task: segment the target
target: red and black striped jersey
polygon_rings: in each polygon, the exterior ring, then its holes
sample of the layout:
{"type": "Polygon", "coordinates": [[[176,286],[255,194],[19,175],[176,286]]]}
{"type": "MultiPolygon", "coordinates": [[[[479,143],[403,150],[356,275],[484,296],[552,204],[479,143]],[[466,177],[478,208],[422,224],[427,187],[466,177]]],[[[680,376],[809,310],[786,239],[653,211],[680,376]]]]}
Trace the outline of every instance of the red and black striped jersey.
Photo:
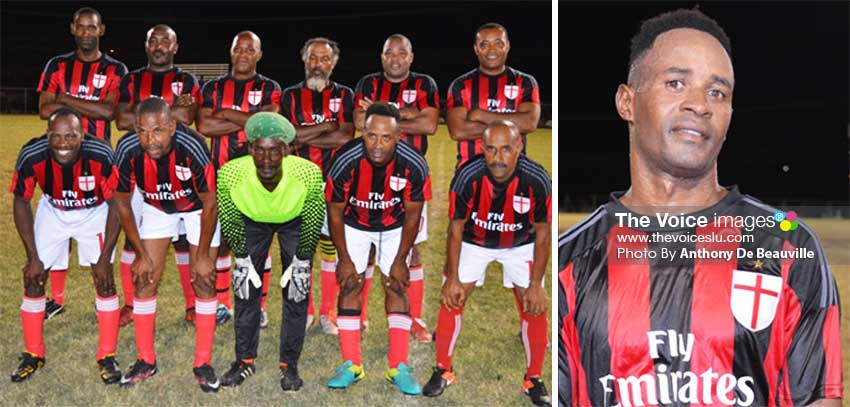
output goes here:
{"type": "MultiPolygon", "coordinates": [[[[348,87],[332,81],[323,91],[318,92],[308,88],[303,81],[284,90],[280,101],[281,112],[292,124],[300,126],[309,126],[319,124],[328,121],[336,121],[340,124],[353,122],[353,91],[348,87]]],[[[319,166],[326,177],[335,149],[323,149],[305,145],[295,151],[296,155],[308,159],[319,166]]]]}
{"type": "MultiPolygon", "coordinates": [[[[446,106],[447,111],[455,107],[463,107],[470,111],[475,109],[492,112],[503,113],[512,113],[516,111],[520,104],[528,102],[540,104],[539,89],[535,77],[507,66],[503,73],[495,76],[491,76],[483,73],[477,68],[455,79],[451,84],[448,92],[446,106]]],[[[482,153],[482,139],[478,138],[474,140],[466,140],[458,141],[458,167],[475,155],[482,153]]],[[[524,154],[526,150],[526,134],[522,134],[524,154]]]]}
{"type": "Polygon", "coordinates": [[[145,153],[135,132],[128,133],[120,139],[116,147],[115,160],[119,173],[118,192],[131,192],[135,186],[140,187],[145,202],[167,213],[188,212],[203,209],[198,193],[215,192],[215,170],[210,160],[208,148],[202,136],[186,126],[179,125],[171,141],[171,151],[157,160],[152,159],[145,153]]]}
{"type": "MultiPolygon", "coordinates": [[[[115,92],[117,104],[118,85],[121,79],[127,72],[126,65],[104,53],[100,59],[90,62],[85,62],[77,59],[76,52],[72,52],[57,56],[49,60],[42,73],[37,88],[37,92],[61,93],[85,100],[100,101],[110,94],[115,92]]],[[[83,115],[82,127],[87,133],[109,142],[111,132],[110,121],[105,120],[93,119],[83,115]]]]}
{"type": "Polygon", "coordinates": [[[49,203],[54,207],[61,210],[87,209],[98,206],[110,199],[117,185],[118,173],[116,167],[113,163],[112,150],[106,142],[87,135],[81,144],[78,161],[65,166],[56,161],[48,145],[47,134],[28,141],[20,151],[14,170],[10,191],[16,196],[26,199],[32,199],[36,183],[40,186],[49,203]]]}
{"type": "MultiPolygon", "coordinates": [[[[259,74],[251,78],[243,80],[234,79],[229,73],[214,80],[205,83],[201,92],[201,107],[215,110],[230,109],[246,112],[257,112],[267,105],[279,105],[281,87],[276,81],[259,74]]],[[[248,143],[244,129],[224,135],[206,135],[212,138],[212,160],[217,170],[229,160],[247,155],[248,143]]]]}
{"type": "MultiPolygon", "coordinates": [[[[355,90],[354,106],[358,106],[360,101],[365,97],[375,101],[387,102],[400,109],[405,108],[415,108],[421,110],[430,107],[439,109],[439,95],[436,83],[431,76],[410,71],[408,78],[398,83],[394,83],[387,80],[381,71],[363,77],[358,83],[355,90]]],[[[427,151],[427,135],[402,133],[401,137],[424,155],[427,151]]]]}
{"type": "Polygon", "coordinates": [[[191,94],[196,103],[200,100],[198,81],[194,75],[177,67],[163,72],[156,72],[143,67],[128,73],[121,80],[119,87],[119,103],[126,103],[132,106],[152,96],[161,98],[172,106],[181,94],[191,94]]]}
{"type": "Polygon", "coordinates": [[[559,238],[559,404],[569,406],[635,405],[710,405],[777,406],[806,405],[820,398],[842,398],[842,384],[838,294],[825,254],[814,232],[801,221],[795,231],[782,231],[774,216],[775,210],[733,188],[715,206],[678,217],[697,221],[704,216],[702,224],[677,222],[673,227],[670,219],[648,214],[645,224],[630,223],[626,216],[641,217],[621,204],[622,193],[614,193],[611,200],[559,238]]]}
{"type": "Polygon", "coordinates": [[[466,220],[463,231],[463,241],[487,248],[507,248],[516,247],[534,242],[536,235],[533,223],[551,223],[551,197],[552,181],[544,168],[524,155],[520,155],[514,173],[508,180],[500,183],[493,179],[487,167],[483,155],[474,157],[459,168],[452,179],[449,200],[449,218],[453,220],[466,220]]]}
{"type": "Polygon", "coordinates": [[[407,143],[397,143],[392,158],[383,166],[374,166],[367,158],[363,138],[357,138],[340,147],[328,171],[325,193],[327,202],[347,202],[343,213],[345,224],[358,229],[370,231],[382,231],[402,227],[405,214],[404,201],[426,201],[431,199],[431,186],[428,166],[423,156],[407,143]]]}

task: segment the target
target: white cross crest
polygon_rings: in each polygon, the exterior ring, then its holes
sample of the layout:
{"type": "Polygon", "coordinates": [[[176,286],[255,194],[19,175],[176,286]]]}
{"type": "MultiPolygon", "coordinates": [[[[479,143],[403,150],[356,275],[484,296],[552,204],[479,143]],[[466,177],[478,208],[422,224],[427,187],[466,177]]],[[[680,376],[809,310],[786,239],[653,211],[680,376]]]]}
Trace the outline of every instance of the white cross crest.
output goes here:
{"type": "Polygon", "coordinates": [[[171,87],[172,93],[176,96],[178,96],[182,94],[183,87],[183,83],[181,82],[173,82],[171,83],[171,87]]]}
{"type": "Polygon", "coordinates": [[[78,176],[78,186],[82,191],[89,192],[95,189],[95,176],[78,176]]]}
{"type": "Polygon", "coordinates": [[[733,272],[730,299],[730,307],[737,322],[747,329],[754,332],[761,330],[769,326],[773,321],[780,298],[783,282],[781,277],[754,272],[744,271],[735,269],[733,272]]]}
{"type": "Polygon", "coordinates": [[[390,187],[393,191],[397,191],[397,192],[402,190],[406,187],[407,183],[407,179],[399,177],[391,176],[389,181],[390,187]]]}
{"type": "Polygon", "coordinates": [[[506,85],[505,84],[503,94],[504,92],[505,97],[512,100],[516,98],[518,94],[520,88],[516,85],[506,85]]]}
{"type": "Polygon", "coordinates": [[[94,74],[93,76],[92,83],[95,88],[100,89],[106,84],[107,76],[105,75],[98,74],[94,74]]]}
{"type": "Polygon", "coordinates": [[[531,202],[530,198],[515,195],[513,198],[513,207],[515,211],[521,214],[525,214],[525,213],[529,212],[530,208],[531,202]]]}
{"type": "Polygon", "coordinates": [[[403,90],[402,93],[402,98],[404,102],[408,104],[413,103],[416,99],[417,95],[417,91],[415,89],[411,90],[403,90]]]}
{"type": "Polygon", "coordinates": [[[330,100],[329,98],[329,103],[328,107],[333,113],[337,113],[340,109],[341,103],[341,98],[331,98],[330,100]]]}
{"type": "Polygon", "coordinates": [[[259,105],[262,99],[262,93],[261,89],[256,91],[249,91],[248,96],[248,100],[250,104],[255,106],[259,105]]]}
{"type": "Polygon", "coordinates": [[[179,165],[175,165],[175,172],[178,179],[182,181],[187,181],[192,178],[192,174],[190,168],[181,166],[179,165]]]}

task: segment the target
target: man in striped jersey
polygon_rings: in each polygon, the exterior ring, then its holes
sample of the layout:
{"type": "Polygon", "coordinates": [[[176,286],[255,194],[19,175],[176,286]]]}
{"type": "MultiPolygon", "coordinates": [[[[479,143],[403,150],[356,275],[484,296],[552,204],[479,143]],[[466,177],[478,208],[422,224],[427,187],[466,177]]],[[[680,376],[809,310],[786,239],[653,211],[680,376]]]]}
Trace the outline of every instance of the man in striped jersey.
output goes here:
{"type": "Polygon", "coordinates": [[[27,261],[23,268],[24,294],[20,312],[25,348],[20,364],[10,377],[13,382],[20,382],[28,378],[45,363],[45,345],[43,339],[43,325],[46,308],[44,285],[49,270],[59,267],[67,268],[69,257],[68,246],[72,238],[77,241],[78,256],[81,267],[91,265],[97,295],[95,305],[99,328],[99,343],[97,358],[103,382],[108,384],[117,382],[121,376],[114,354],[117,345],[118,325],[118,298],[115,292],[111,261],[116,238],[120,229],[115,208],[111,200],[117,181],[117,170],[113,162],[111,147],[103,141],[84,134],[82,127],[82,119],[76,111],[62,107],[49,116],[47,134],[31,140],[21,149],[15,168],[11,189],[14,195],[13,211],[15,224],[27,255],[27,261]],[[34,220],[30,203],[37,184],[43,191],[34,220]]]}
{"type": "MultiPolygon", "coordinates": [[[[122,79],[119,86],[119,98],[116,110],[116,125],[119,130],[132,130],[135,123],[135,106],[143,100],[153,96],[161,98],[171,105],[171,112],[174,118],[183,125],[189,126],[193,123],[197,108],[196,102],[199,98],[199,88],[197,79],[191,73],[183,71],[174,65],[174,56],[178,49],[177,36],[173,29],[167,25],[159,24],[147,31],[145,50],[148,60],[148,65],[128,73],[122,79]]],[[[194,291],[191,284],[188,257],[188,244],[183,227],[177,240],[172,243],[175,249],[175,258],[185,301],[185,320],[194,323],[194,291]]],[[[120,273],[125,300],[121,312],[120,327],[132,322],[133,286],[131,266],[135,258],[135,252],[129,240],[125,239],[125,244],[121,254],[120,273]]],[[[135,214],[140,217],[143,198],[137,189],[133,194],[132,202],[135,214]]]]}
{"type": "Polygon", "coordinates": [[[503,265],[503,285],[513,290],[521,322],[521,335],[526,356],[527,368],[521,387],[535,405],[550,405],[550,397],[541,377],[547,345],[547,312],[549,302],[543,287],[543,279],[551,250],[551,180],[544,168],[522,154],[522,140],[519,128],[513,122],[500,120],[490,124],[484,131],[482,145],[484,154],[476,156],[458,169],[451,183],[449,212],[450,222],[447,240],[447,254],[444,283],[441,294],[441,304],[436,331],[436,366],[429,381],[423,389],[424,396],[437,397],[455,381],[452,360],[461,329],[464,305],[475,286],[483,286],[487,265],[495,260],[503,265]]]}
{"type": "Polygon", "coordinates": [[[657,405],[685,406],[702,405],[772,406],[800,405],[840,406],[842,394],[841,348],[838,293],[822,248],[811,228],[793,218],[783,227],[783,213],[718,182],[717,159],[730,127],[734,81],[730,40],[717,22],[697,10],[676,10],[646,20],[633,38],[627,83],[619,86],[615,98],[616,110],[629,127],[631,184],[629,191],[612,193],[610,201],[563,235],[559,242],[559,404],[566,406],[613,405],[634,406],[657,405]]]}
{"type": "MultiPolygon", "coordinates": [[[[409,143],[424,156],[426,154],[428,137],[436,132],[439,113],[439,97],[436,83],[430,76],[410,71],[410,67],[413,61],[412,45],[407,37],[401,34],[392,34],[384,43],[381,58],[383,70],[363,77],[358,83],[355,92],[354,122],[358,130],[363,131],[365,127],[365,112],[372,103],[377,101],[389,103],[398,108],[401,116],[400,127],[402,140],[409,143]]],[[[419,342],[431,342],[432,338],[422,317],[422,311],[424,295],[424,268],[420,257],[419,244],[427,239],[427,202],[423,208],[419,231],[408,262],[410,273],[410,284],[408,288],[413,322],[412,333],[415,340],[419,342]]],[[[365,275],[366,280],[362,295],[362,325],[364,329],[368,326],[367,303],[374,267],[374,259],[371,260],[365,275]]]]}

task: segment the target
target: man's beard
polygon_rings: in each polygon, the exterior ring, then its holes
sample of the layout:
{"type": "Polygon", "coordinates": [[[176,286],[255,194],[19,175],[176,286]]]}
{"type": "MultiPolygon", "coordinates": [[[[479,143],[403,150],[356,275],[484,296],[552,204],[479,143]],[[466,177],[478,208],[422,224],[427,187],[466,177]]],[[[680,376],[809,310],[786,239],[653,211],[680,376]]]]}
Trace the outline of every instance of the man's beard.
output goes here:
{"type": "Polygon", "coordinates": [[[316,91],[321,91],[325,89],[329,84],[330,80],[329,79],[330,74],[326,75],[325,76],[323,72],[321,75],[311,75],[311,71],[307,71],[306,74],[306,81],[305,81],[307,88],[316,91]]]}

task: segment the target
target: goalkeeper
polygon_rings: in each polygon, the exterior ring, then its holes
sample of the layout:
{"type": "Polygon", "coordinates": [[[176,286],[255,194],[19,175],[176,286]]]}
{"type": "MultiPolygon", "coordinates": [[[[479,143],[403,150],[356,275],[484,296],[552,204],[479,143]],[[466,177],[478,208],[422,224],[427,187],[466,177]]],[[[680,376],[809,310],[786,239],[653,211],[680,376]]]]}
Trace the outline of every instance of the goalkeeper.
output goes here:
{"type": "Polygon", "coordinates": [[[262,279],[256,270],[262,270],[274,236],[278,235],[283,273],[280,282],[283,300],[280,336],[280,385],[284,391],[297,391],[303,383],[298,374],[297,363],[303,346],[310,281],[311,263],[323,221],[325,206],[322,190],[322,175],[320,169],[310,161],[289,154],[290,146],[295,137],[295,128],[282,115],[270,112],[261,112],[253,115],[244,126],[249,145],[248,155],[230,161],[218,171],[217,194],[222,235],[232,249],[236,262],[232,275],[232,287],[235,297],[236,360],[221,378],[222,386],[238,386],[256,371],[254,361],[257,355],[260,329],[262,279]]]}

